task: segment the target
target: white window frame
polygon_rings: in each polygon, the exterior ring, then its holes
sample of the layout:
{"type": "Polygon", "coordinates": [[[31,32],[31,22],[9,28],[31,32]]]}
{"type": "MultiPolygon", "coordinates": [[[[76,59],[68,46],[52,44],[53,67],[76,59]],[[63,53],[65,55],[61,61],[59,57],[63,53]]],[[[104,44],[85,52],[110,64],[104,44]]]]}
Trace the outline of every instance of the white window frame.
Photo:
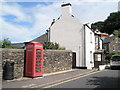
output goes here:
{"type": "Polygon", "coordinates": [[[115,46],[114,44],[112,48],[113,50],[114,52],[115,50],[115,46]]]}

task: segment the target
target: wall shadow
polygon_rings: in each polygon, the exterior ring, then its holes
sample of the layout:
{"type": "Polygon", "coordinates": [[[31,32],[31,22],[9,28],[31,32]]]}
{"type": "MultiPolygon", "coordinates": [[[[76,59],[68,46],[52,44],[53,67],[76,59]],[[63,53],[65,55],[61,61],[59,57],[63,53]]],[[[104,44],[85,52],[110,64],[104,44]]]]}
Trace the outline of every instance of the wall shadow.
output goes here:
{"type": "Polygon", "coordinates": [[[72,69],[75,69],[76,67],[76,52],[72,52],[72,69]]]}
{"type": "Polygon", "coordinates": [[[106,88],[107,89],[108,88],[112,89],[110,88],[113,88],[113,90],[117,89],[120,90],[120,71],[119,69],[118,74],[119,77],[113,77],[115,76],[111,77],[102,77],[98,76],[100,77],[94,76],[96,77],[91,77],[91,78],[87,80],[87,85],[91,85],[96,86],[98,87],[94,88],[94,90],[97,90],[101,88],[105,89],[106,88]]]}

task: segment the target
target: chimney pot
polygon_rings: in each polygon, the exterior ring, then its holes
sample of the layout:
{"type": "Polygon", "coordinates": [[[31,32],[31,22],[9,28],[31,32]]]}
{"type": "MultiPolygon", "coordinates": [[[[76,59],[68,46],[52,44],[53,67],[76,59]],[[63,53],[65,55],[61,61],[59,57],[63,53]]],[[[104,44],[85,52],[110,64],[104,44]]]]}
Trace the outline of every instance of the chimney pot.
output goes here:
{"type": "Polygon", "coordinates": [[[62,4],[61,7],[67,6],[71,5],[69,6],[73,6],[69,3],[65,4],[62,4]]]}

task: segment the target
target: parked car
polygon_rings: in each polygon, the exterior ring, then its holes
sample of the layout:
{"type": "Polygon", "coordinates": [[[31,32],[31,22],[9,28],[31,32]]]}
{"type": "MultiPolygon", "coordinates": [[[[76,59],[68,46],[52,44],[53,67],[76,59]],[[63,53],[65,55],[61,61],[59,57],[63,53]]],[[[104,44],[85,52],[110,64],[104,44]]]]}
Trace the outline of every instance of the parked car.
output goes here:
{"type": "Polygon", "coordinates": [[[120,68],[120,55],[113,55],[110,60],[110,68],[112,69],[116,68],[120,68]]]}

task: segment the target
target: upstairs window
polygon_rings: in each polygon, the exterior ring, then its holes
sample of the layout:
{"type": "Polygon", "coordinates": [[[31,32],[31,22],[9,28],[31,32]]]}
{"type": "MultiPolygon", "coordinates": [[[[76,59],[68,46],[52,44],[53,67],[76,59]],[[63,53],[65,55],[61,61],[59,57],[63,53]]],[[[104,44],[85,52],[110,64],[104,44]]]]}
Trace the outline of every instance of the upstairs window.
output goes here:
{"type": "Polygon", "coordinates": [[[92,61],[92,51],[90,51],[90,61],[92,61]]]}
{"type": "Polygon", "coordinates": [[[90,32],[90,43],[92,43],[92,32],[90,32]]]}

